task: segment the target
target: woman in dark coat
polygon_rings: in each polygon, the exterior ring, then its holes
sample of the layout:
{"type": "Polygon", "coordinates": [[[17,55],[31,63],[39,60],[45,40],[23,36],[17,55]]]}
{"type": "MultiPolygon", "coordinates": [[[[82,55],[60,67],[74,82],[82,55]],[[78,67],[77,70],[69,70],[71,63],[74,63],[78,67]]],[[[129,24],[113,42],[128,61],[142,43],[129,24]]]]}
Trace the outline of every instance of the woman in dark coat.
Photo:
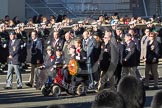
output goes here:
{"type": "Polygon", "coordinates": [[[154,78],[154,88],[157,89],[158,87],[158,75],[159,77],[158,72],[157,70],[158,68],[159,51],[159,47],[158,43],[156,39],[156,34],[152,32],[151,32],[149,36],[149,40],[147,44],[147,47],[146,60],[145,74],[146,80],[146,89],[150,88],[149,87],[149,72],[150,70],[154,78]]]}

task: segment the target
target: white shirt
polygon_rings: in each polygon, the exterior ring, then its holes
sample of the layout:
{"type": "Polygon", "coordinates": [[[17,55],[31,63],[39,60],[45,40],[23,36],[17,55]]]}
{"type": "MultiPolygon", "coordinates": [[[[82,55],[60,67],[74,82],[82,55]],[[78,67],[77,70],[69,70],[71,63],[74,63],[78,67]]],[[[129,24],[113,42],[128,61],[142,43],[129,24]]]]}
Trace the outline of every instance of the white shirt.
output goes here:
{"type": "Polygon", "coordinates": [[[11,40],[11,45],[13,45],[15,41],[15,39],[13,40],[11,40]]]}

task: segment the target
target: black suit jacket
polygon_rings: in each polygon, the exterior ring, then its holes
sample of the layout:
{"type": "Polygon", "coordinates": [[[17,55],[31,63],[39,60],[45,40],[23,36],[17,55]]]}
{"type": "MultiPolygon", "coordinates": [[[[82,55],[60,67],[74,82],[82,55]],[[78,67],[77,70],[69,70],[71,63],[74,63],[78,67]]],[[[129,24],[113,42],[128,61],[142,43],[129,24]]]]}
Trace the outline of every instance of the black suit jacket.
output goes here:
{"type": "Polygon", "coordinates": [[[123,56],[122,59],[123,57],[123,62],[123,66],[128,67],[132,67],[137,66],[137,59],[136,55],[137,57],[136,50],[137,52],[136,47],[136,46],[134,41],[130,41],[130,43],[129,44],[125,44],[123,56]],[[126,61],[124,61],[125,60],[126,58],[126,61]]]}
{"type": "Polygon", "coordinates": [[[123,43],[119,42],[118,41],[119,54],[119,59],[118,63],[121,64],[122,64],[123,60],[124,48],[125,47],[123,43]]]}
{"type": "Polygon", "coordinates": [[[39,39],[38,38],[35,42],[33,41],[32,40],[31,51],[31,64],[37,64],[38,59],[41,65],[43,62],[43,50],[42,41],[39,39]]]}
{"type": "Polygon", "coordinates": [[[136,55],[137,59],[136,57],[137,60],[136,61],[138,66],[140,62],[140,58],[141,46],[140,38],[139,38],[136,36],[133,41],[135,42],[136,50],[136,55]]]}
{"type": "Polygon", "coordinates": [[[63,41],[60,37],[59,39],[55,44],[54,46],[53,44],[54,40],[51,39],[50,44],[54,50],[55,51],[57,49],[61,49],[62,51],[64,44],[64,39],[63,41]]]}
{"type": "Polygon", "coordinates": [[[10,39],[9,46],[9,56],[10,54],[11,56],[13,57],[8,59],[8,63],[15,64],[13,65],[17,65],[21,62],[19,61],[20,51],[20,40],[16,39],[15,40],[13,44],[12,45],[12,41],[10,39]]]}
{"type": "Polygon", "coordinates": [[[99,58],[100,64],[100,69],[103,71],[107,71],[109,67],[111,59],[111,51],[110,42],[108,43],[105,45],[106,44],[101,45],[104,47],[101,49],[101,53],[99,58]]]}
{"type": "MultiPolygon", "coordinates": [[[[87,67],[86,66],[87,56],[85,51],[81,48],[80,51],[79,51],[80,53],[81,54],[77,53],[75,54],[75,58],[78,62],[80,68],[82,69],[86,69],[87,67]]],[[[78,52],[77,50],[78,50],[80,49],[77,49],[76,48],[76,52],[78,52]]]]}
{"type": "Polygon", "coordinates": [[[65,60],[63,56],[58,57],[60,58],[55,57],[54,65],[56,65],[56,67],[60,68],[61,66],[62,68],[65,63],[65,60]]]}
{"type": "Polygon", "coordinates": [[[151,64],[158,63],[159,55],[159,46],[157,40],[155,40],[150,44],[148,43],[151,41],[148,41],[147,46],[146,61],[147,64],[151,64]]]}

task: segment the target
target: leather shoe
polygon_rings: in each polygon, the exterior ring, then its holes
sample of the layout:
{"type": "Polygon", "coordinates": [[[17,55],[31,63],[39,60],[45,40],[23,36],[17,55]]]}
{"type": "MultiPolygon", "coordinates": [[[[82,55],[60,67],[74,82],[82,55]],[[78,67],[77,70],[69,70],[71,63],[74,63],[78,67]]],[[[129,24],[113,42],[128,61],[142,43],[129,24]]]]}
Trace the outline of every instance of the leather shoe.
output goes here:
{"type": "Polygon", "coordinates": [[[160,88],[158,86],[154,86],[153,89],[154,90],[158,90],[160,88]]]}
{"type": "Polygon", "coordinates": [[[12,87],[5,87],[3,88],[7,90],[12,89],[12,87]]]}
{"type": "Polygon", "coordinates": [[[22,89],[22,86],[18,87],[16,88],[18,89],[22,89]]]}
{"type": "Polygon", "coordinates": [[[32,84],[28,83],[25,83],[26,86],[31,87],[32,87],[32,84]]]}
{"type": "Polygon", "coordinates": [[[145,88],[144,86],[145,90],[149,90],[149,86],[145,86],[145,88]]]}

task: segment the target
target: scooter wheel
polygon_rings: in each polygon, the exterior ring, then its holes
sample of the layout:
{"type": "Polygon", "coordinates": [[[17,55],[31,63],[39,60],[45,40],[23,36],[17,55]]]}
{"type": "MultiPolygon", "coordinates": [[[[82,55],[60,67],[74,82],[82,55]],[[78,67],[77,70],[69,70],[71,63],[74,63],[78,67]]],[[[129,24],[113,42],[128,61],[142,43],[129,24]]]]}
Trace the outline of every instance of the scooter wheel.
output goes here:
{"type": "Polygon", "coordinates": [[[41,88],[42,93],[44,96],[48,96],[50,93],[45,87],[45,86],[44,84],[41,88]]]}
{"type": "Polygon", "coordinates": [[[57,96],[56,97],[60,95],[61,93],[61,89],[58,85],[54,85],[52,88],[52,92],[53,96],[57,96]]]}
{"type": "Polygon", "coordinates": [[[86,95],[87,91],[87,89],[83,83],[82,83],[80,84],[79,84],[76,90],[77,95],[81,96],[86,95]]]}

